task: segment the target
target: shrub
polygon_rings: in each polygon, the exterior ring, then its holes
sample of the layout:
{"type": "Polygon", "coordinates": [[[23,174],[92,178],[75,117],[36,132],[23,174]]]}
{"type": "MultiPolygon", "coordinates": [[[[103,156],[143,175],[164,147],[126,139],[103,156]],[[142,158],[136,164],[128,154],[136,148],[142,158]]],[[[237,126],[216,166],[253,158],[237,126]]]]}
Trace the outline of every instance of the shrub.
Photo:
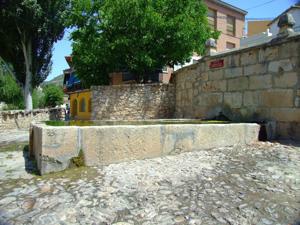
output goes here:
{"type": "Polygon", "coordinates": [[[63,100],[64,94],[62,88],[58,86],[51,84],[46,86],[45,86],[43,90],[44,96],[45,106],[50,107],[54,107],[63,104],[63,100]]]}
{"type": "Polygon", "coordinates": [[[5,102],[7,105],[7,109],[23,109],[24,107],[24,102],[22,90],[15,80],[11,74],[3,74],[5,75],[0,75],[0,100],[5,102]]]}
{"type": "Polygon", "coordinates": [[[45,106],[45,97],[43,91],[39,89],[34,89],[32,94],[33,108],[35,109],[40,108],[44,108],[45,106]]]}

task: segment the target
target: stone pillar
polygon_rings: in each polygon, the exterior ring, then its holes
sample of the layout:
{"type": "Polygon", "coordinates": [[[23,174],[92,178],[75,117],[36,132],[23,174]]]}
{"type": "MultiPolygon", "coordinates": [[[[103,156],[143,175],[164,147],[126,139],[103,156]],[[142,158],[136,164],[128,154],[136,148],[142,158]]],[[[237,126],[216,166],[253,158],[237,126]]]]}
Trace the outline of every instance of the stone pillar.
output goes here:
{"type": "Polygon", "coordinates": [[[215,39],[211,38],[207,40],[205,44],[206,46],[206,56],[211,56],[217,53],[217,47],[215,39]]]}

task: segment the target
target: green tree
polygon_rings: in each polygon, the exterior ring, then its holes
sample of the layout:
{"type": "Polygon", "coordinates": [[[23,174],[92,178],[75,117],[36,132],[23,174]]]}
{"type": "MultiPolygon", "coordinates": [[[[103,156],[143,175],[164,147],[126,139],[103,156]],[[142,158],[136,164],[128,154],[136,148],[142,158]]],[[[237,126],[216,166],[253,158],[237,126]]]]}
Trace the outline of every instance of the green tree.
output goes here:
{"type": "Polygon", "coordinates": [[[45,106],[50,107],[54,107],[63,104],[63,100],[64,94],[62,88],[58,86],[52,84],[45,86],[43,90],[44,96],[44,100],[45,106]]]}
{"type": "Polygon", "coordinates": [[[24,107],[23,100],[22,90],[21,89],[17,83],[13,76],[12,70],[10,66],[0,58],[0,101],[4,101],[7,105],[8,103],[8,108],[13,109],[19,109],[24,107]]]}
{"type": "Polygon", "coordinates": [[[64,33],[63,16],[68,7],[68,0],[1,0],[0,5],[0,55],[6,62],[11,63],[14,69],[16,79],[21,85],[23,89],[25,102],[26,106],[26,110],[32,110],[32,93],[33,89],[46,79],[51,69],[51,62],[53,43],[62,38],[64,33]]]}
{"type": "Polygon", "coordinates": [[[135,74],[138,80],[142,80],[142,75],[147,72],[151,72],[166,65],[172,66],[179,63],[183,63],[189,59],[195,51],[200,54],[204,51],[205,40],[213,36],[217,36],[216,32],[212,32],[208,25],[206,13],[207,9],[202,0],[190,0],[186,1],[180,0],[97,0],[93,1],[85,0],[73,0],[72,5],[72,12],[69,18],[69,24],[78,28],[72,33],[73,45],[73,60],[78,76],[87,84],[108,84],[108,72],[127,70],[135,74]]]}
{"type": "Polygon", "coordinates": [[[33,108],[35,109],[40,108],[44,108],[45,106],[45,97],[43,91],[38,88],[37,88],[35,89],[34,89],[32,94],[33,108]]]}
{"type": "Polygon", "coordinates": [[[0,100],[5,102],[9,107],[9,109],[20,109],[24,107],[23,97],[21,88],[19,86],[14,79],[12,75],[8,74],[1,76],[0,77],[0,100]]]}

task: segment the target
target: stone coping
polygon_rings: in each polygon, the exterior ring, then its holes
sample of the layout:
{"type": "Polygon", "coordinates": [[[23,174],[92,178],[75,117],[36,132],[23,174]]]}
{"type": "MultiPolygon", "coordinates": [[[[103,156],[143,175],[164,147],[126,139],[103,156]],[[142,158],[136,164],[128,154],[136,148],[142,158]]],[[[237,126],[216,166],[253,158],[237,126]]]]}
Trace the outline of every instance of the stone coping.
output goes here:
{"type": "Polygon", "coordinates": [[[236,49],[226,51],[214,54],[214,55],[202,57],[197,63],[181,68],[173,73],[174,75],[182,72],[183,71],[190,70],[194,69],[198,67],[200,63],[205,62],[211,60],[222,58],[229,56],[238,54],[250,51],[256,49],[271,47],[284,44],[285,43],[297,40],[300,41],[300,34],[299,32],[295,32],[295,34],[286,38],[280,39],[279,39],[275,37],[269,41],[264,43],[259,44],[252,46],[247,46],[236,49]]]}
{"type": "Polygon", "coordinates": [[[134,125],[120,125],[88,126],[84,127],[72,126],[48,126],[44,123],[33,123],[31,127],[30,150],[30,154],[36,158],[38,169],[41,175],[53,172],[61,171],[69,168],[79,156],[86,166],[100,166],[127,161],[159,157],[193,151],[238,145],[249,145],[257,142],[259,138],[260,125],[240,123],[232,124],[178,124],[134,125]]]}
{"type": "Polygon", "coordinates": [[[30,111],[26,110],[6,110],[0,111],[0,115],[6,115],[21,114],[25,114],[38,113],[49,112],[54,111],[61,110],[64,108],[47,108],[43,109],[39,109],[29,110],[30,111]]]}
{"type": "Polygon", "coordinates": [[[89,90],[96,90],[102,88],[120,88],[137,87],[158,86],[169,87],[173,87],[174,85],[170,83],[169,84],[161,83],[150,83],[142,84],[139,83],[135,84],[129,84],[113,85],[103,85],[91,86],[91,89],[89,90]]]}

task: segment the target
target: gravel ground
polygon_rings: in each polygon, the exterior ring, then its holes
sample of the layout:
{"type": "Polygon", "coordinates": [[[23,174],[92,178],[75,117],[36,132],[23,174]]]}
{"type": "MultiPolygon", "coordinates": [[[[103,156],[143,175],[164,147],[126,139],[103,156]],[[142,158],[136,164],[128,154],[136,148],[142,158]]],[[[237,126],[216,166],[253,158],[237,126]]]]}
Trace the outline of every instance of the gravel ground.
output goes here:
{"type": "Polygon", "coordinates": [[[163,224],[201,224],[206,225],[215,224],[248,225],[299,224],[300,220],[300,148],[296,144],[260,143],[254,146],[236,146],[228,148],[221,148],[188,153],[160,158],[128,162],[95,168],[76,168],[63,172],[41,177],[34,175],[32,167],[34,163],[28,163],[27,151],[0,149],[0,225],[21,224],[56,224],[73,224],[102,225],[106,224],[125,225],[142,224],[146,225],[163,224]]]}

